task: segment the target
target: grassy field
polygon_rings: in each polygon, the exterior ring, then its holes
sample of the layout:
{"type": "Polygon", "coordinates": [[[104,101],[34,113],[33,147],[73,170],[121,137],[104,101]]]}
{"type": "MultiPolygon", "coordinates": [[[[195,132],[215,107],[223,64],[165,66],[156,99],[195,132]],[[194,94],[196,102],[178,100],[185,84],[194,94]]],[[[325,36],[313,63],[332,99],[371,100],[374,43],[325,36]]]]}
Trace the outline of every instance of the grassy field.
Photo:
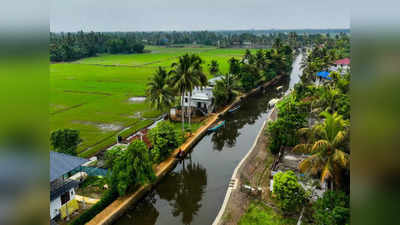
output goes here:
{"type": "Polygon", "coordinates": [[[145,102],[131,101],[130,97],[145,96],[146,84],[158,66],[162,66],[168,69],[173,61],[177,61],[177,57],[187,53],[196,53],[205,61],[203,68],[210,78],[207,67],[211,60],[218,60],[222,72],[228,72],[228,59],[233,56],[239,58],[244,54],[245,49],[217,49],[213,47],[183,48],[172,48],[148,46],[145,48],[152,51],[150,53],[138,54],[126,54],[110,55],[106,54],[69,63],[50,64],[50,75],[50,131],[59,128],[71,128],[79,130],[83,140],[77,149],[81,156],[88,157],[110,145],[115,141],[115,137],[121,132],[125,136],[151,123],[152,119],[162,114],[153,110],[145,102]]]}

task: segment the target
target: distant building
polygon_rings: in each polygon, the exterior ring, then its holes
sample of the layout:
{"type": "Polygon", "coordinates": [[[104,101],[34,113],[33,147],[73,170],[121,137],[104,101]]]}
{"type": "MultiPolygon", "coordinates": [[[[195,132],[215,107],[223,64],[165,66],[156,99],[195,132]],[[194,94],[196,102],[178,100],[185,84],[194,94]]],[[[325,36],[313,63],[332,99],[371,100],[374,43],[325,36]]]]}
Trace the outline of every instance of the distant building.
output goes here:
{"type": "Polygon", "coordinates": [[[252,42],[250,41],[244,41],[243,44],[245,47],[251,47],[252,46],[252,42]]]}
{"type": "Polygon", "coordinates": [[[350,62],[351,62],[350,58],[343,58],[345,59],[341,59],[334,62],[334,66],[331,66],[330,69],[332,71],[341,72],[342,74],[346,72],[350,69],[350,62]]]}
{"type": "Polygon", "coordinates": [[[74,180],[69,178],[71,174],[69,174],[72,170],[76,169],[89,160],[61,153],[50,151],[50,220],[55,219],[61,215],[62,211],[68,216],[75,210],[77,209],[77,203],[75,199],[75,188],[79,186],[79,181],[74,180]]]}

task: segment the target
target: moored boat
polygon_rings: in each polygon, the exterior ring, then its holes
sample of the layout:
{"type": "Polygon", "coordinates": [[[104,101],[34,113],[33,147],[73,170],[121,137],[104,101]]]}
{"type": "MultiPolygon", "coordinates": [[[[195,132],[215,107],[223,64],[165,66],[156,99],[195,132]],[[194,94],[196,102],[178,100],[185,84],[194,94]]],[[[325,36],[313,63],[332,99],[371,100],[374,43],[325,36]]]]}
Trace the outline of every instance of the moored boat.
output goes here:
{"type": "Polygon", "coordinates": [[[238,105],[229,110],[227,111],[230,113],[234,112],[240,108],[240,105],[238,105]]]}
{"type": "Polygon", "coordinates": [[[217,130],[225,124],[225,120],[219,122],[213,127],[208,129],[208,132],[213,132],[217,130]]]}

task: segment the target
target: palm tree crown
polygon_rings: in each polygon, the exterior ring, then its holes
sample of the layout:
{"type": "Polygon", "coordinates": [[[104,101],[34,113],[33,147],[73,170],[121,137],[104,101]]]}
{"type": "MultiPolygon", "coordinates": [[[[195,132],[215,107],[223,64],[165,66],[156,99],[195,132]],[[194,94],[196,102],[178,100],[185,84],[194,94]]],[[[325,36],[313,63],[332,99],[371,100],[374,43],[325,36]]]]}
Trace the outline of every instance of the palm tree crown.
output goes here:
{"type": "Polygon", "coordinates": [[[172,106],[174,102],[174,99],[173,90],[168,86],[167,81],[167,72],[161,67],[158,68],[158,69],[147,85],[146,96],[146,101],[150,103],[151,107],[161,111],[165,110],[172,106]]]}
{"type": "Polygon", "coordinates": [[[301,144],[296,145],[293,150],[296,151],[300,151],[304,153],[310,153],[311,155],[299,164],[299,169],[303,172],[307,172],[313,175],[320,175],[321,182],[328,180],[334,181],[337,185],[339,183],[340,173],[343,169],[347,169],[349,166],[349,154],[344,151],[343,147],[345,143],[348,132],[348,122],[342,119],[342,116],[336,113],[330,114],[326,112],[322,112],[321,115],[326,118],[323,123],[315,125],[311,128],[303,128],[299,130],[299,133],[307,136],[309,143],[301,144]]]}
{"type": "MultiPolygon", "coordinates": [[[[203,63],[200,57],[194,54],[190,55],[186,54],[178,58],[179,59],[178,63],[174,63],[171,65],[172,69],[169,73],[169,81],[172,86],[180,93],[181,97],[181,104],[183,109],[183,99],[185,94],[189,94],[189,106],[190,104],[192,92],[195,87],[205,87],[208,83],[206,75],[203,73],[201,64],[203,63]]],[[[182,129],[184,129],[184,118],[182,112],[182,129]]],[[[190,112],[189,114],[189,126],[190,124],[190,112]]]]}

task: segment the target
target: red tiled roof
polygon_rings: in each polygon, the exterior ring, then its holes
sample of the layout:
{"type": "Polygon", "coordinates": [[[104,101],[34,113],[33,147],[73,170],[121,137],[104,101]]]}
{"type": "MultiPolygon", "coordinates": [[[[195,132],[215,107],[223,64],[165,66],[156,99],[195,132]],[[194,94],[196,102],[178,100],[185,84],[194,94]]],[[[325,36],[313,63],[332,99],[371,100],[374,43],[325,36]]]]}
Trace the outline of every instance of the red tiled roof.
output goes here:
{"type": "MultiPolygon", "coordinates": [[[[143,134],[143,142],[145,142],[145,143],[149,149],[150,147],[151,149],[152,145],[151,142],[148,137],[148,129],[145,129],[140,132],[143,134]]],[[[136,135],[132,137],[127,140],[128,142],[129,143],[130,143],[137,139],[140,140],[140,135],[136,135]]]]}
{"type": "Polygon", "coordinates": [[[340,65],[349,65],[350,63],[350,58],[346,58],[342,59],[335,61],[335,64],[340,65]]]}

